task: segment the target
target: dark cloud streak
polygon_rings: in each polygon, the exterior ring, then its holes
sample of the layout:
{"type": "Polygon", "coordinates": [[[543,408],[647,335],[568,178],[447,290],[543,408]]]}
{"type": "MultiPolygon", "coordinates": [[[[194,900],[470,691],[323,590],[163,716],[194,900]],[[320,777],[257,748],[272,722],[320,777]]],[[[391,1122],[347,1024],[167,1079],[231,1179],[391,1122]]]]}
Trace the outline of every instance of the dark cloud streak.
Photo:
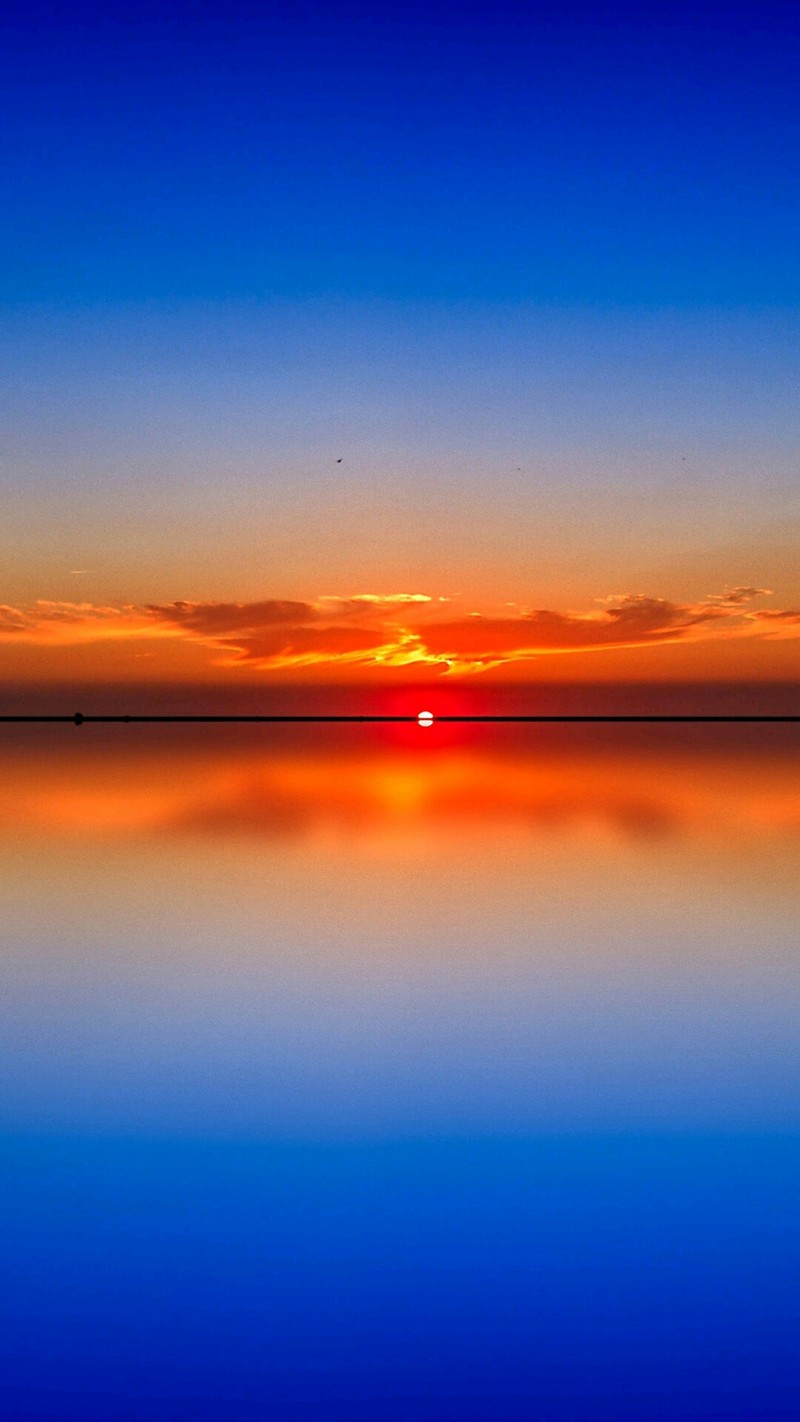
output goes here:
{"type": "Polygon", "coordinates": [[[227,633],[253,632],[260,628],[286,624],[305,624],[316,620],[320,614],[311,603],[298,601],[271,599],[251,603],[201,602],[176,601],[166,605],[146,604],[145,611],[155,620],[189,630],[201,636],[218,637],[227,633]]]}

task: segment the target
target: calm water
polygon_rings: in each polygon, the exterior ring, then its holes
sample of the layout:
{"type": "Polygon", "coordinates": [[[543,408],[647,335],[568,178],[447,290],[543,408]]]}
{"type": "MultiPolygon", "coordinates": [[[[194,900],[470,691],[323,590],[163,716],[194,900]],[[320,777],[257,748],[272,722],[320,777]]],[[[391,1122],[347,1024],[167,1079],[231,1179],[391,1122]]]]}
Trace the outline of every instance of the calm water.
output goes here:
{"type": "Polygon", "coordinates": [[[0,792],[2,1191],[0,1362],[4,1418],[84,1420],[339,1419],[343,1422],[795,1418],[800,1410],[800,1032],[800,733],[714,731],[507,735],[449,730],[303,733],[295,727],[244,737],[97,731],[17,734],[6,743],[0,792]]]}

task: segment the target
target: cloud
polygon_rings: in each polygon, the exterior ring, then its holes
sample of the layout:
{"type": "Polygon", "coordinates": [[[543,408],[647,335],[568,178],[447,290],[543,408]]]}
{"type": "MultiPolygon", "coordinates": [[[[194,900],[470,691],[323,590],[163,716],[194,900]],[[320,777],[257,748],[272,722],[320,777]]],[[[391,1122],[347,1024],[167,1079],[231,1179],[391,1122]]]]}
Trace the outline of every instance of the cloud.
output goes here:
{"type": "Polygon", "coordinates": [[[615,599],[600,613],[578,614],[560,613],[545,609],[533,610],[521,616],[494,618],[472,615],[456,620],[425,627],[425,642],[428,650],[455,663],[464,662],[484,663],[523,659],[549,652],[583,651],[596,648],[629,647],[683,639],[693,628],[726,618],[723,610],[706,604],[694,606],[638,594],[615,599]]]}
{"type": "Polygon", "coordinates": [[[788,640],[800,637],[800,610],[761,609],[753,612],[752,618],[768,641],[788,640]]]}
{"type": "Polygon", "coordinates": [[[180,639],[208,648],[213,664],[227,666],[245,663],[265,670],[321,663],[391,665],[430,660],[414,631],[396,623],[397,609],[425,607],[433,600],[424,594],[363,595],[307,601],[268,599],[244,603],[177,600],[166,604],[100,606],[87,603],[38,601],[24,608],[0,604],[0,643],[66,647],[130,639],[138,641],[180,639]]]}
{"type": "Polygon", "coordinates": [[[159,634],[157,629],[153,629],[145,611],[132,605],[100,605],[59,601],[39,600],[28,606],[20,608],[0,604],[0,641],[59,646],[159,634]]]}
{"type": "MultiPolygon", "coordinates": [[[[387,595],[369,594],[319,597],[314,603],[276,599],[247,603],[204,603],[177,601],[166,605],[148,604],[145,610],[154,620],[203,641],[217,650],[216,664],[228,666],[244,663],[270,669],[326,663],[385,663],[416,639],[395,626],[394,617],[398,611],[431,603],[429,595],[400,593],[387,595]]],[[[418,647],[420,657],[424,659],[424,649],[418,647]]]]}
{"type": "Polygon", "coordinates": [[[772,595],[772,590],[758,588],[750,586],[739,586],[726,590],[723,594],[710,595],[708,601],[723,606],[733,607],[741,605],[759,597],[772,595]]]}
{"type": "Polygon", "coordinates": [[[367,619],[373,620],[379,616],[391,622],[404,621],[409,613],[428,613],[438,604],[445,602],[445,598],[434,598],[429,595],[401,593],[383,595],[366,593],[347,596],[325,595],[317,599],[317,605],[322,615],[339,619],[363,621],[367,619]]]}
{"type": "MultiPolygon", "coordinates": [[[[349,607],[360,609],[364,607],[386,609],[398,606],[406,606],[420,604],[429,604],[434,600],[430,595],[401,593],[393,594],[370,594],[366,593],[343,597],[339,595],[324,595],[317,600],[321,604],[332,603],[340,607],[349,607]]],[[[437,601],[447,601],[440,597],[437,601]]]]}
{"type": "Polygon", "coordinates": [[[769,595],[765,589],[739,585],[695,604],[638,593],[600,598],[600,607],[587,612],[534,608],[527,611],[512,603],[499,616],[471,612],[455,617],[443,608],[448,599],[417,593],[329,595],[306,601],[275,598],[244,602],[178,600],[168,603],[102,605],[41,600],[25,607],[0,606],[0,642],[10,645],[68,646],[124,640],[139,642],[178,639],[204,647],[214,665],[256,667],[266,671],[319,664],[372,667],[424,666],[452,674],[481,672],[502,665],[557,654],[619,648],[639,648],[702,639],[741,637],[800,638],[800,611],[750,608],[752,599],[769,595]]]}
{"type": "Polygon", "coordinates": [[[243,632],[250,633],[267,626],[305,624],[313,621],[320,615],[311,603],[298,601],[271,599],[251,603],[199,602],[176,601],[166,605],[146,604],[145,610],[154,620],[206,637],[216,638],[227,633],[243,632]]]}
{"type": "Polygon", "coordinates": [[[28,621],[24,612],[9,605],[0,605],[0,637],[10,638],[17,634],[24,634],[28,625],[28,621]]]}
{"type": "Polygon", "coordinates": [[[223,660],[223,664],[252,663],[271,667],[307,665],[324,662],[376,660],[374,655],[387,648],[385,630],[334,625],[321,627],[294,626],[260,631],[245,637],[225,639],[221,645],[232,654],[223,660]]]}

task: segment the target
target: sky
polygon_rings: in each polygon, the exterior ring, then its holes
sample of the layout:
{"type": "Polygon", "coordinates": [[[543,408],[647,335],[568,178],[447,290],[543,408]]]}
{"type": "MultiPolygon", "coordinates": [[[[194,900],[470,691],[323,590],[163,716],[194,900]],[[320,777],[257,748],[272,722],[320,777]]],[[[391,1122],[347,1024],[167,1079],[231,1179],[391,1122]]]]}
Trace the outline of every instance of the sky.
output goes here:
{"type": "Polygon", "coordinates": [[[764,1419],[800,1416],[797,1349],[798,905],[797,725],[530,725],[538,716],[797,716],[800,667],[800,232],[800,10],[787,2],[367,0],[0,0],[0,718],[67,717],[76,725],[4,724],[0,794],[0,1024],[4,1041],[0,1119],[0,1359],[6,1415],[54,1422],[384,1419],[764,1419]],[[186,726],[181,717],[231,714],[281,724],[186,726]],[[173,715],[181,725],[97,725],[90,718],[173,715]],[[312,725],[313,716],[372,715],[391,724],[312,725]]]}
{"type": "Polygon", "coordinates": [[[343,4],[9,7],[0,69],[5,219],[0,229],[0,491],[0,677],[5,684],[89,681],[267,682],[294,679],[788,680],[800,672],[798,217],[800,23],[790,5],[343,4]]]}

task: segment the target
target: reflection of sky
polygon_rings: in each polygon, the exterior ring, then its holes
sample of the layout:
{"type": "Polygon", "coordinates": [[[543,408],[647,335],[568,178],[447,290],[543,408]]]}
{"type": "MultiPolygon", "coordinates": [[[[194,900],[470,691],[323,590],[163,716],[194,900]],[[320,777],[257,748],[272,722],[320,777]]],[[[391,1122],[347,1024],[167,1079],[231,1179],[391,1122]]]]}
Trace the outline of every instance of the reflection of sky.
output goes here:
{"type": "Polygon", "coordinates": [[[553,755],[454,746],[419,754],[402,745],[332,754],[323,741],[317,751],[250,747],[123,752],[83,747],[37,762],[24,756],[6,779],[0,809],[16,836],[7,841],[6,923],[13,925],[1,1011],[17,1052],[4,1097],[7,1120],[88,1123],[341,1133],[517,1128],[552,1124],[785,1122],[796,1117],[798,976],[792,957],[800,805],[789,756],[632,749],[602,754],[564,745],[553,755]]]}
{"type": "Polygon", "coordinates": [[[491,740],[438,744],[360,738],[348,748],[333,733],[309,740],[139,739],[120,752],[112,736],[13,746],[0,796],[2,1109],[0,1361],[6,1416],[64,1422],[260,1422],[266,1417],[353,1422],[503,1422],[789,1418],[796,1415],[798,971],[794,954],[800,878],[796,754],[789,743],[769,754],[742,739],[704,751],[663,734],[589,748],[585,738],[551,738],[549,752],[491,740]]]}

